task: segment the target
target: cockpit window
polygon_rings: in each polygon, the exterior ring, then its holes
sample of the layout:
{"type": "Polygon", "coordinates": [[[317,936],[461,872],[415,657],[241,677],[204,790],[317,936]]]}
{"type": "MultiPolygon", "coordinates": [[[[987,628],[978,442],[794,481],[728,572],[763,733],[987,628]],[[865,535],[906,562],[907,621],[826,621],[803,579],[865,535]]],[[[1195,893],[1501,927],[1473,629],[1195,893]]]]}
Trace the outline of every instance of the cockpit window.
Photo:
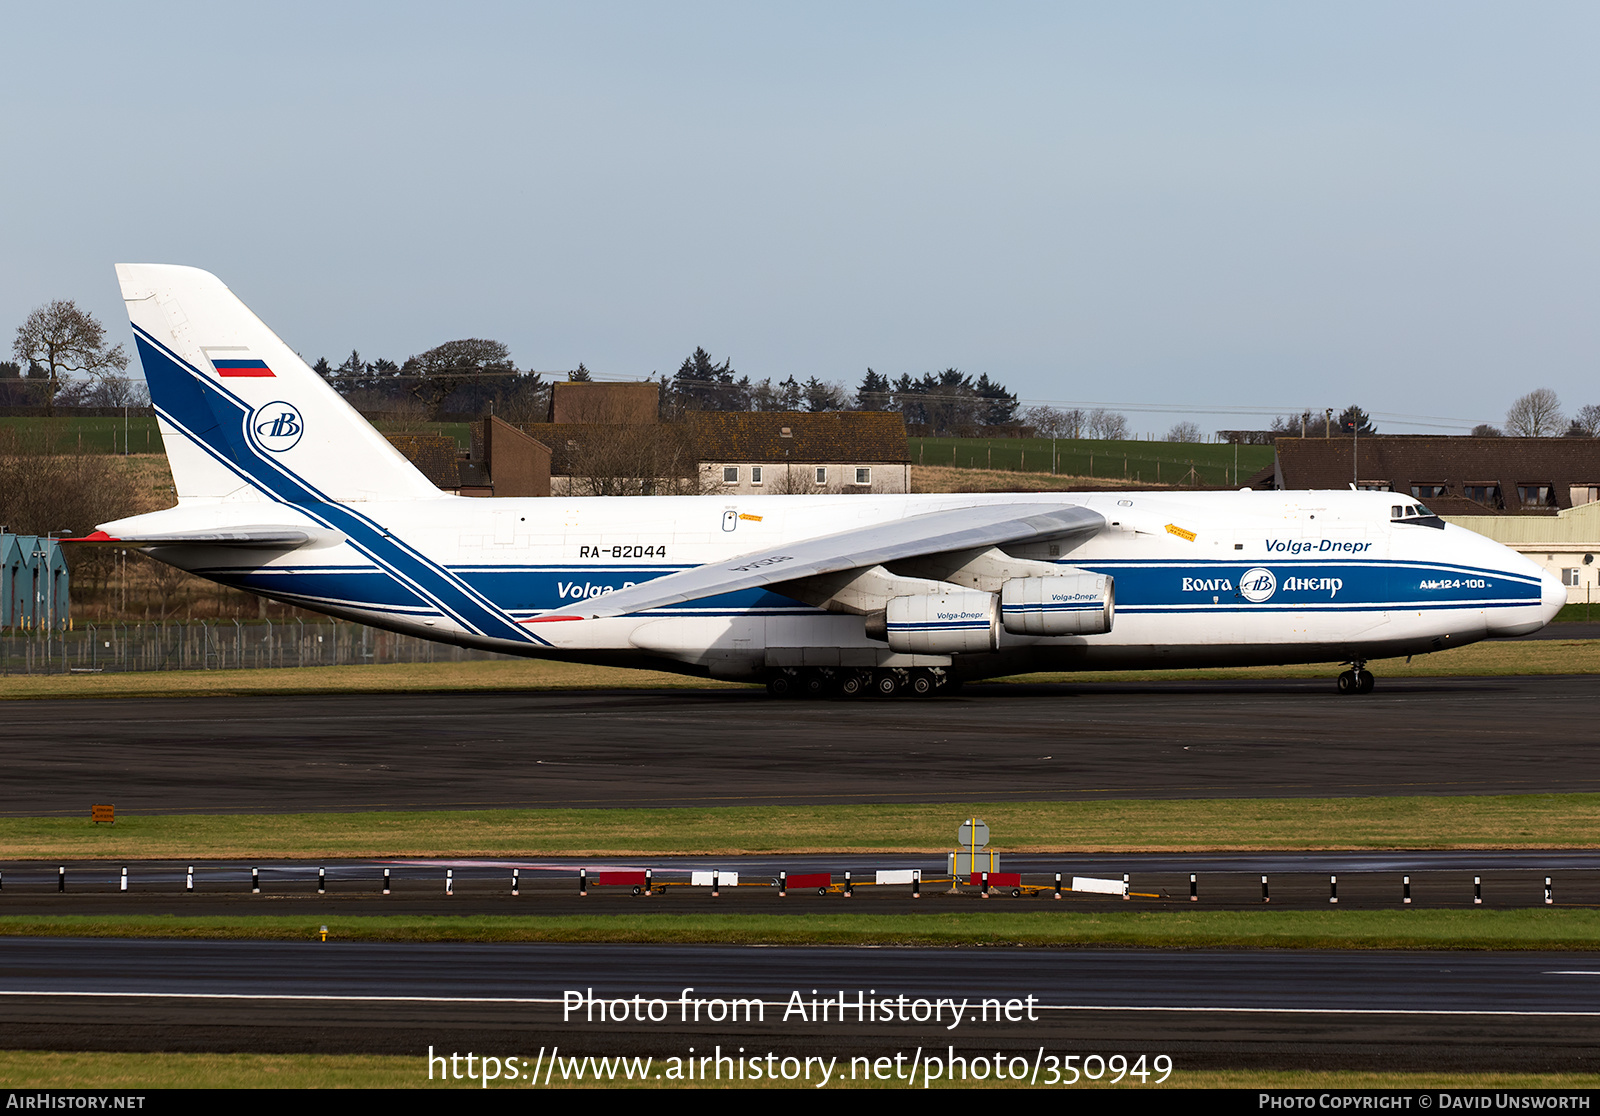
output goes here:
{"type": "Polygon", "coordinates": [[[1426,505],[1421,504],[1391,505],[1391,521],[1442,529],[1445,525],[1444,521],[1426,505]]]}

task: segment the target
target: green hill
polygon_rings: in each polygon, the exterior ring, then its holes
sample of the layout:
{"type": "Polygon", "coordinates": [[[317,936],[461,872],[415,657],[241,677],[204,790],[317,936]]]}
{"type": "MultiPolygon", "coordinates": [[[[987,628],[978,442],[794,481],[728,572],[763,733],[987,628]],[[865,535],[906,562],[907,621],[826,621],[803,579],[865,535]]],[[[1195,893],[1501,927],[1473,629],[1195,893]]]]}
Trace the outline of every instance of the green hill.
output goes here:
{"type": "Polygon", "coordinates": [[[1108,441],[1083,439],[1013,438],[913,438],[909,440],[911,460],[916,464],[1123,479],[1144,483],[1234,486],[1273,462],[1273,446],[1138,441],[1108,441]]]}

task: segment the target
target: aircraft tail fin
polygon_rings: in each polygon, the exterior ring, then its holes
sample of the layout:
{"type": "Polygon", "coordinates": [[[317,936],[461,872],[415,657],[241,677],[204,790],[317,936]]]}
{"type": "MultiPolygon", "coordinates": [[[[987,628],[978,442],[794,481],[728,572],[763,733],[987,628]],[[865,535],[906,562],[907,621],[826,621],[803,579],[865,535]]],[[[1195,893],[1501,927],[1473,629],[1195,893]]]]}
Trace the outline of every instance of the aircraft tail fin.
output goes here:
{"type": "Polygon", "coordinates": [[[118,264],[116,269],[179,497],[261,497],[295,504],[433,498],[444,495],[241,302],[219,279],[204,270],[174,265],[118,264]]]}

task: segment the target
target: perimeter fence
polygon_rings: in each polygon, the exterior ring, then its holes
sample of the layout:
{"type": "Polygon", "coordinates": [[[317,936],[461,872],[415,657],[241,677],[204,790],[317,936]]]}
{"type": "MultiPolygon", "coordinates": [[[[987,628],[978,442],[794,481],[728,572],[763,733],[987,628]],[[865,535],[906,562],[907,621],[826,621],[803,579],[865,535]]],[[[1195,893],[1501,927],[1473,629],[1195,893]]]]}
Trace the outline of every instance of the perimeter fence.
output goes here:
{"type": "Polygon", "coordinates": [[[84,624],[71,631],[0,633],[0,674],[52,674],[178,670],[268,669],[359,664],[457,662],[510,658],[500,654],[439,643],[349,622],[292,620],[282,621],[205,621],[84,624]]]}

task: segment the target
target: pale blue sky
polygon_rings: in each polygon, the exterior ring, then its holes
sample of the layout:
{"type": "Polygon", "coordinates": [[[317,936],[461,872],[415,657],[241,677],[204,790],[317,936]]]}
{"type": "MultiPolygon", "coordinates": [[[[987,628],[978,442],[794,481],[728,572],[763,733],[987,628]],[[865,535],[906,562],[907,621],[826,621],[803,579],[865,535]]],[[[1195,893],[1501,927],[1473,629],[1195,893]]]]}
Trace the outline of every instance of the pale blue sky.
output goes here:
{"type": "MultiPolygon", "coordinates": [[[[1496,422],[1523,391],[1551,386],[1570,410],[1600,400],[1596,379],[1600,8],[1584,4],[708,4],[432,5],[2,4],[0,328],[7,335],[40,302],[71,297],[127,337],[111,265],[119,260],[185,263],[214,271],[305,357],[406,356],[458,336],[500,338],[523,368],[564,369],[582,362],[609,378],[670,371],[698,344],[753,378],[815,375],[855,387],[867,365],[892,377],[955,366],[1002,380],[1026,400],[1122,405],[1143,432],[1192,415],[1203,428],[1265,424],[1258,411],[1361,404],[1375,413],[1496,422]]],[[[1385,431],[1435,429],[1380,417],[1385,431]]]]}

